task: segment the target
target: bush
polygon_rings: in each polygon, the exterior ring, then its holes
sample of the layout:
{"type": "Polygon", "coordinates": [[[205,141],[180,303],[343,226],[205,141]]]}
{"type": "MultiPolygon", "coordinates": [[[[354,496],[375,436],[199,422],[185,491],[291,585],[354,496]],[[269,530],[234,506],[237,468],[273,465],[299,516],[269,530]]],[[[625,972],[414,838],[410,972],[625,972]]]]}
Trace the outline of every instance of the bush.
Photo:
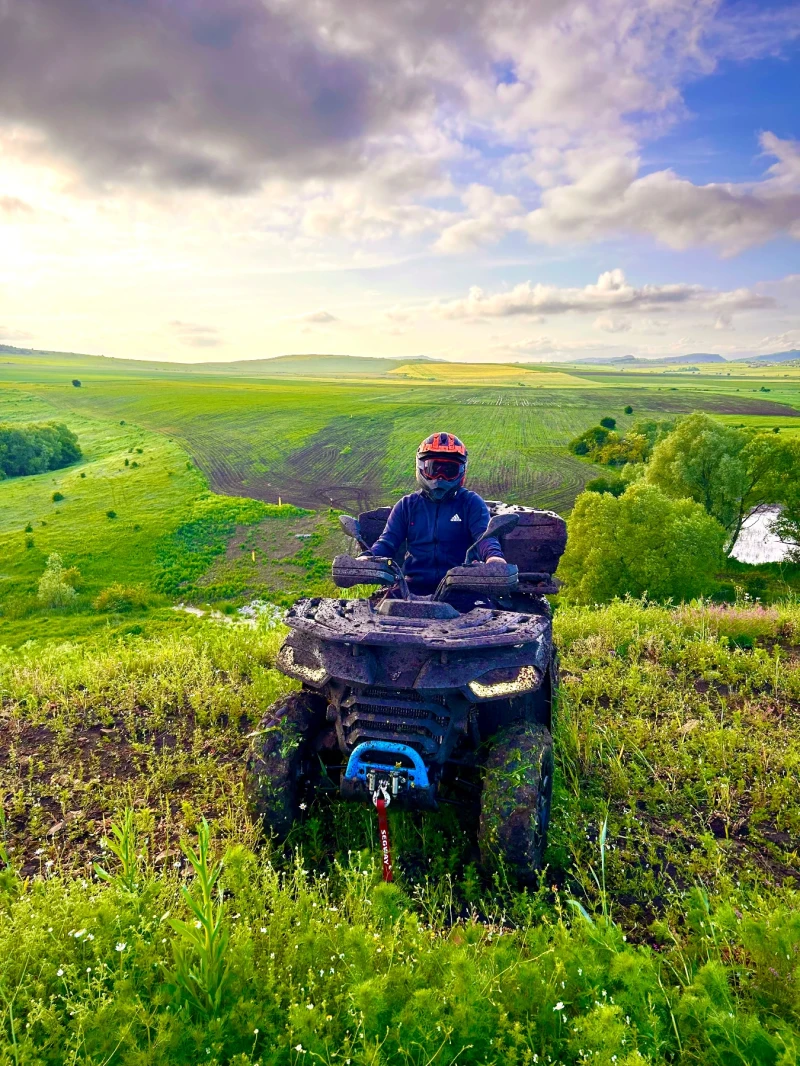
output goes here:
{"type": "Polygon", "coordinates": [[[148,606],[150,597],[146,588],[141,585],[132,586],[119,583],[114,583],[101,591],[92,604],[94,609],[101,612],[123,612],[137,608],[144,608],[148,606]]]}
{"type": "Polygon", "coordinates": [[[106,515],[109,519],[113,519],[117,518],[117,513],[113,510],[111,509],[106,511],[106,515]]]}
{"type": "Polygon", "coordinates": [[[629,415],[633,413],[633,407],[630,405],[626,405],[624,409],[624,413],[629,415]]]}
{"type": "Polygon", "coordinates": [[[52,501],[57,503],[65,499],[64,495],[59,491],[55,491],[52,495],[52,501]]]}
{"type": "Polygon", "coordinates": [[[66,579],[67,574],[78,574],[74,568],[65,572],[63,566],[61,556],[57,553],[52,553],[47,560],[45,571],[39,582],[37,596],[39,603],[48,608],[62,607],[69,603],[76,595],[74,587],[66,579]]]}
{"type": "Polygon", "coordinates": [[[631,463],[643,463],[649,459],[655,446],[674,429],[675,423],[670,421],[640,420],[634,423],[625,435],[621,436],[613,430],[614,418],[604,418],[598,426],[590,428],[571,441],[568,446],[572,453],[603,465],[621,466],[631,463]]]}
{"type": "Polygon", "coordinates": [[[616,419],[610,416],[606,416],[599,421],[601,426],[610,430],[614,430],[616,427],[616,419]]]}
{"type": "Polygon", "coordinates": [[[75,388],[79,388],[82,387],[82,382],[78,379],[72,379],[72,384],[75,388]]]}
{"type": "Polygon", "coordinates": [[[0,424],[0,473],[6,477],[28,476],[62,468],[78,460],[83,455],[76,436],[64,423],[50,422],[46,423],[22,425],[0,424]]]}
{"type": "Polygon", "coordinates": [[[616,497],[622,496],[629,484],[620,477],[614,478],[599,477],[588,481],[585,486],[585,491],[597,493],[609,493],[616,497]]]}
{"type": "Polygon", "coordinates": [[[587,604],[607,602],[616,597],[630,595],[658,600],[688,600],[712,590],[715,572],[722,563],[725,532],[718,522],[707,514],[701,505],[689,500],[672,500],[654,486],[638,481],[617,498],[609,493],[585,492],[578,497],[569,521],[569,536],[566,550],[557,574],[565,583],[564,598],[572,602],[587,604]]]}

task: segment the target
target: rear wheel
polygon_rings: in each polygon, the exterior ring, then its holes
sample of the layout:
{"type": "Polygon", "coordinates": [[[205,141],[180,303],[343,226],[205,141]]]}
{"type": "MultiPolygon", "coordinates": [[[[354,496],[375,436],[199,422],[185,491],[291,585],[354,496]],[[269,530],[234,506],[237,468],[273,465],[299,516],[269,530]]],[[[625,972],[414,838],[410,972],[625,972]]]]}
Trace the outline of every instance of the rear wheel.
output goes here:
{"type": "Polygon", "coordinates": [[[312,780],[315,765],[313,739],[324,719],[325,703],[318,695],[302,690],[290,693],[276,702],[262,720],[252,741],[247,764],[247,791],[256,813],[261,817],[265,829],[282,839],[288,834],[300,813],[300,804],[312,780]]]}
{"type": "Polygon", "coordinates": [[[504,729],[495,737],[485,762],[478,841],[483,864],[487,867],[501,866],[520,884],[532,884],[543,864],[551,807],[553,772],[552,738],[548,729],[540,723],[520,721],[504,729]]]}

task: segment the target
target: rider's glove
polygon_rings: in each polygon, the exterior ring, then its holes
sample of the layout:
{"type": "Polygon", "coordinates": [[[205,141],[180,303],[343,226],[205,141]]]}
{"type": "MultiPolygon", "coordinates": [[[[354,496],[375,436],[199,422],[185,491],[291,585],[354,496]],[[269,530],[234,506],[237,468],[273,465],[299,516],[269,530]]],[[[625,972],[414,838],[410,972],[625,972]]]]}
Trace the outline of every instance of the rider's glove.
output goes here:
{"type": "Polygon", "coordinates": [[[374,559],[375,557],[371,551],[364,551],[357,556],[357,559],[360,560],[374,559]]]}
{"type": "Polygon", "coordinates": [[[507,565],[506,560],[501,556],[494,555],[488,558],[485,561],[487,565],[497,565],[495,564],[507,565]]]}

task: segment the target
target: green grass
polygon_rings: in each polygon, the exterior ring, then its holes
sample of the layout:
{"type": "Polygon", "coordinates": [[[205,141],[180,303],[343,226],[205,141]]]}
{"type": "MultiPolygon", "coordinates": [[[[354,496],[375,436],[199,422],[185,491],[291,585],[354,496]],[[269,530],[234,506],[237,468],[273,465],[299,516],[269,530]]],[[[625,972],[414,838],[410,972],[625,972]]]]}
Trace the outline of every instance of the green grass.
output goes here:
{"type": "Polygon", "coordinates": [[[26,609],[50,552],[60,552],[66,566],[78,566],[82,574],[84,599],[89,599],[112,580],[150,584],[155,574],[153,545],[176,524],[185,505],[205,490],[204,478],[178,445],[159,435],[128,425],[77,415],[42,400],[0,390],[0,417],[10,421],[61,416],[78,435],[84,454],[81,461],[65,469],[28,477],[9,479],[0,484],[0,605],[6,618],[26,609]],[[57,491],[64,498],[55,502],[52,497],[57,491]]]}
{"type": "Polygon", "coordinates": [[[178,631],[56,646],[41,642],[0,658],[4,873],[0,870],[0,1062],[152,1062],[417,1064],[430,1063],[690,1063],[795,1063],[800,1049],[800,853],[800,719],[800,609],[688,607],[676,610],[631,603],[556,613],[564,687],[555,729],[557,772],[548,870],[537,893],[521,894],[479,875],[463,817],[389,812],[399,881],[391,889],[381,885],[373,812],[319,797],[286,854],[259,840],[244,803],[241,758],[254,722],[289,683],[271,668],[281,633],[193,621],[178,631]],[[222,906],[200,896],[201,881],[224,853],[222,906]],[[200,871],[187,858],[206,817],[212,826],[212,854],[200,871]],[[125,866],[101,843],[115,817],[122,831],[129,807],[125,866]],[[223,948],[215,963],[206,933],[216,921],[223,948]],[[201,921],[192,937],[172,918],[201,921]],[[218,1009],[204,992],[221,988],[218,1009]]]}

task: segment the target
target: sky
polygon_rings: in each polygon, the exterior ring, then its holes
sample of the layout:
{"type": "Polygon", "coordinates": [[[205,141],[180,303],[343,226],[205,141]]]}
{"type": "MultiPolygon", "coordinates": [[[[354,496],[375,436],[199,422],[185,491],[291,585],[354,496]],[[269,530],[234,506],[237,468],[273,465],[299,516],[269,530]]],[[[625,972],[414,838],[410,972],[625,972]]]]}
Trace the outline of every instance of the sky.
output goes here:
{"type": "Polygon", "coordinates": [[[554,361],[627,354],[649,357],[710,351],[732,356],[800,348],[800,4],[671,0],[0,0],[0,343],[132,358],[223,361],[304,352],[502,362],[554,361]]]}

